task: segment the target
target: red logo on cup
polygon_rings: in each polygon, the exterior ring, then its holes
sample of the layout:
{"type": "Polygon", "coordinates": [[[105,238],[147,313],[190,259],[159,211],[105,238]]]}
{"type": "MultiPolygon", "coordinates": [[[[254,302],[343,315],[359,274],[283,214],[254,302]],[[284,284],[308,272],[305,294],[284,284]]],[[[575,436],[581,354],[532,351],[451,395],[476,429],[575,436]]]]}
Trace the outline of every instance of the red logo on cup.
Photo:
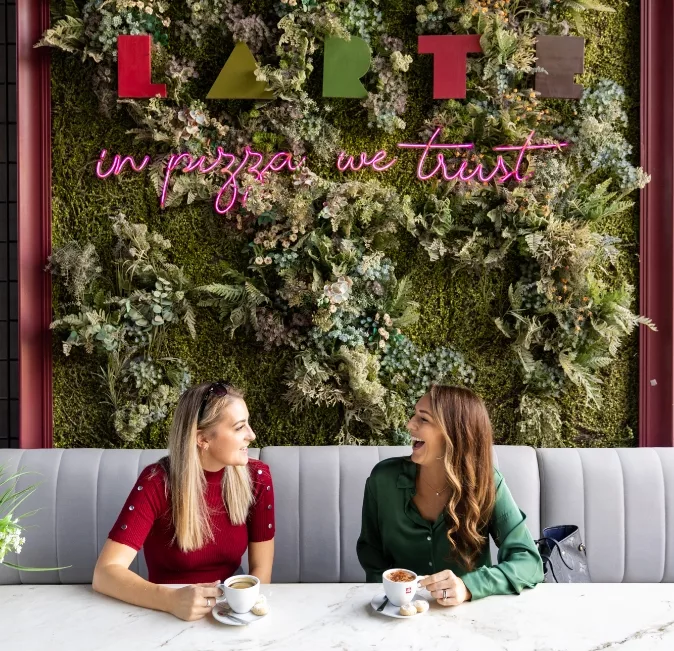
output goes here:
{"type": "Polygon", "coordinates": [[[411,587],[407,587],[406,590],[406,594],[410,594],[412,590],[411,587]]]}

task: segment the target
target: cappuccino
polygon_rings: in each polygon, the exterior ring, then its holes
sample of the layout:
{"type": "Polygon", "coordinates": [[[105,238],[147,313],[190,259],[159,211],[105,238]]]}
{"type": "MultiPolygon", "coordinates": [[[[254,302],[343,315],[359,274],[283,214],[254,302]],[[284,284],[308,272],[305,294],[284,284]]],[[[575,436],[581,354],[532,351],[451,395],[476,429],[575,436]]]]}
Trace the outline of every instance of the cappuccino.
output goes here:
{"type": "Polygon", "coordinates": [[[409,572],[402,570],[396,570],[388,573],[386,577],[389,580],[395,582],[411,582],[415,580],[416,576],[409,572]]]}
{"type": "Polygon", "coordinates": [[[256,585],[256,583],[252,581],[248,580],[239,581],[230,583],[228,587],[236,589],[247,589],[252,587],[256,585]]]}

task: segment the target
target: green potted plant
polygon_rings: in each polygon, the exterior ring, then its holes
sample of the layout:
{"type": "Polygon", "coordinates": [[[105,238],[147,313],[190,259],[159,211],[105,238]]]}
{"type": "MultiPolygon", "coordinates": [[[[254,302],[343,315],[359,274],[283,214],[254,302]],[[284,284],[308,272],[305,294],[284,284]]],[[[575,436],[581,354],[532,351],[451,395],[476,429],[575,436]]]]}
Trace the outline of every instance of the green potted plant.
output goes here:
{"type": "Polygon", "coordinates": [[[21,471],[4,478],[5,472],[4,468],[0,466],[0,564],[19,570],[28,571],[44,571],[65,569],[65,567],[36,568],[17,565],[4,560],[7,553],[12,552],[19,554],[25,542],[24,527],[19,523],[22,519],[35,514],[37,509],[17,516],[16,511],[23,501],[29,497],[36,489],[39,484],[34,484],[18,491],[16,488],[19,477],[30,473],[26,471],[21,471]]]}

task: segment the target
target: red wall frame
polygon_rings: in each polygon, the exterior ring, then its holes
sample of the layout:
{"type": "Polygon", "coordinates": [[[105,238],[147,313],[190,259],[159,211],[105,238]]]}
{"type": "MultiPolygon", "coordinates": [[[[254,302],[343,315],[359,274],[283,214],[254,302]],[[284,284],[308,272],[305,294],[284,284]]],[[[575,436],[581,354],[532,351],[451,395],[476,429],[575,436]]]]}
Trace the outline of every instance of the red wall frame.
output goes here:
{"type": "Polygon", "coordinates": [[[51,288],[50,275],[44,269],[51,250],[51,107],[49,49],[33,47],[49,24],[49,0],[21,0],[16,4],[17,40],[17,118],[18,218],[19,386],[19,443],[22,448],[53,447],[51,333],[49,326],[51,319],[51,288]]]}
{"type": "MultiPolygon", "coordinates": [[[[642,191],[640,217],[640,312],[652,318],[659,327],[656,333],[641,327],[639,349],[639,445],[674,447],[674,229],[672,223],[674,215],[674,38],[674,3],[670,0],[644,0],[641,4],[641,163],[652,176],[652,182],[642,191]]],[[[18,199],[20,434],[20,447],[51,447],[53,443],[51,353],[51,285],[49,275],[44,269],[51,247],[51,123],[49,57],[47,48],[33,49],[49,22],[49,0],[25,0],[17,3],[18,199]]]]}
{"type": "Polygon", "coordinates": [[[670,0],[642,0],[641,6],[641,163],[653,179],[641,193],[640,224],[640,312],[654,320],[659,332],[652,332],[643,326],[640,330],[639,361],[639,442],[640,446],[674,446],[674,357],[673,352],[674,329],[673,300],[674,282],[674,231],[672,224],[674,209],[673,183],[674,179],[674,121],[673,86],[674,64],[674,2],[670,0]]]}

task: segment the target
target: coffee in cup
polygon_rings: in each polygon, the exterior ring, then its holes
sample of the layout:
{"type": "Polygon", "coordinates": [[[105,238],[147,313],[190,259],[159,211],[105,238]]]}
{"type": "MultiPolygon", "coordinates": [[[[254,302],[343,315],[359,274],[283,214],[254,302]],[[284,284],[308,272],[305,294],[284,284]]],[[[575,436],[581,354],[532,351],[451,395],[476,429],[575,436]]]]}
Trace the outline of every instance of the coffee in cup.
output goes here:
{"type": "Polygon", "coordinates": [[[408,583],[415,580],[415,574],[404,570],[397,570],[393,571],[390,571],[387,575],[388,580],[395,582],[399,582],[408,583]]]}
{"type": "Polygon", "coordinates": [[[249,612],[255,604],[259,596],[260,590],[260,582],[257,577],[250,575],[240,575],[231,577],[226,580],[219,586],[223,590],[228,604],[233,611],[240,614],[249,612]]]}
{"type": "Polygon", "coordinates": [[[399,607],[411,603],[419,587],[417,574],[411,571],[400,568],[396,568],[385,571],[382,577],[383,586],[387,597],[392,604],[399,607]]]}
{"type": "Polygon", "coordinates": [[[229,586],[230,588],[237,589],[245,589],[250,588],[255,586],[255,582],[248,579],[243,579],[245,580],[233,581],[229,586]]]}

